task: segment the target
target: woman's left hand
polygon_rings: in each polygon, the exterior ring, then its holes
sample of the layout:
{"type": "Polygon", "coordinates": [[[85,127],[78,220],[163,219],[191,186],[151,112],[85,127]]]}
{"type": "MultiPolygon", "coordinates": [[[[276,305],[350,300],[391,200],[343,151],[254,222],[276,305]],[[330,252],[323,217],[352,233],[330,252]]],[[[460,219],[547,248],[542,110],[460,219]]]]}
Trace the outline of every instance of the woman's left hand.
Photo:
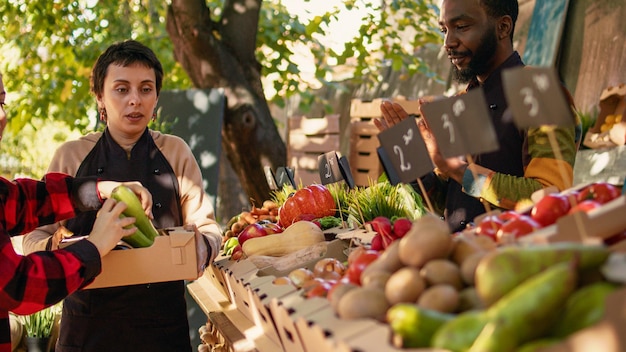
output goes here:
{"type": "Polygon", "coordinates": [[[196,243],[197,267],[198,274],[197,279],[203,275],[205,267],[209,254],[209,250],[206,243],[204,239],[204,235],[198,230],[196,224],[188,224],[183,226],[184,229],[188,231],[192,231],[195,233],[196,243]]]}

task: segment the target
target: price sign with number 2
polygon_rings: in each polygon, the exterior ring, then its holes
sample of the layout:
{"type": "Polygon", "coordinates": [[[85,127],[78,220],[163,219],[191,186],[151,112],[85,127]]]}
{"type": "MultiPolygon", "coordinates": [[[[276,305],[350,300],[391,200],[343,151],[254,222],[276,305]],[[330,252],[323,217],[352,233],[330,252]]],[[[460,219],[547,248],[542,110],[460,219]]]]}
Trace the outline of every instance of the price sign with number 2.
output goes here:
{"type": "Polygon", "coordinates": [[[395,171],[401,182],[406,183],[412,182],[432,170],[433,166],[425,145],[417,126],[415,118],[410,117],[388,129],[381,132],[378,135],[381,146],[390,160],[395,171]]]}

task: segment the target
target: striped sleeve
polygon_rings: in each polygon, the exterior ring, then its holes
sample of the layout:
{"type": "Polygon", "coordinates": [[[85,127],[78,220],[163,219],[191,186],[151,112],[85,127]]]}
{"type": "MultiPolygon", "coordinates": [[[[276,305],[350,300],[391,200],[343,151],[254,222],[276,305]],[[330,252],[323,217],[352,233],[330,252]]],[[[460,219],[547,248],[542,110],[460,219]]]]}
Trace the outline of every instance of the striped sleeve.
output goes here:
{"type": "Polygon", "coordinates": [[[525,169],[524,176],[520,177],[494,172],[488,175],[473,175],[468,168],[464,176],[463,185],[465,192],[475,197],[479,197],[498,207],[506,209],[513,209],[521,204],[529,204],[531,195],[536,191],[549,186],[556,186],[560,191],[573,186],[573,170],[577,147],[576,127],[555,127],[543,126],[538,128],[529,129],[527,133],[529,160],[525,169]]]}

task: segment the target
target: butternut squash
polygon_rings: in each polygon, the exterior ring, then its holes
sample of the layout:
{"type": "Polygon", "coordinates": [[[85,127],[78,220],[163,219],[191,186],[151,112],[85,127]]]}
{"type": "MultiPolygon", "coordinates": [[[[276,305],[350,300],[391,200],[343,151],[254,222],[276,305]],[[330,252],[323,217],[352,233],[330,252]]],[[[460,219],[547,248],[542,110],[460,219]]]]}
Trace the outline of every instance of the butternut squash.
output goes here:
{"type": "Polygon", "coordinates": [[[283,232],[260,237],[251,238],[245,241],[241,248],[247,256],[260,255],[278,257],[286,255],[319,243],[325,241],[325,237],[321,229],[315,223],[308,221],[298,221],[286,228],[283,232]]]}

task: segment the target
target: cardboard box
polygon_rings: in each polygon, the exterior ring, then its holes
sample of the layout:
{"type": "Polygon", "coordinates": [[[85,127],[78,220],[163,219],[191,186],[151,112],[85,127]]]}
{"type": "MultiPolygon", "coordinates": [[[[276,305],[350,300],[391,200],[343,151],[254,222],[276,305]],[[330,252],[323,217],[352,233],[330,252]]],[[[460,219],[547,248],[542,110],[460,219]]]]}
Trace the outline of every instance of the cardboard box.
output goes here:
{"type": "Polygon", "coordinates": [[[294,180],[296,184],[306,186],[315,183],[320,183],[318,160],[319,155],[332,151],[338,151],[340,148],[340,133],[339,119],[340,115],[335,114],[319,117],[321,118],[300,116],[292,117],[288,119],[287,151],[287,165],[294,169],[294,180]]]}
{"type": "Polygon", "coordinates": [[[610,242],[609,247],[612,251],[626,251],[626,237],[624,234],[626,227],[626,195],[621,196],[587,213],[579,212],[561,217],[557,221],[557,223],[543,228],[517,240],[521,243],[537,243],[541,244],[559,242],[577,242],[595,244],[610,242]]]}
{"type": "Polygon", "coordinates": [[[607,87],[601,94],[599,102],[599,106],[600,110],[594,125],[588,130],[584,137],[583,145],[593,149],[611,147],[618,145],[624,145],[626,141],[626,103],[626,84],[619,84],[621,85],[607,87]],[[608,120],[610,116],[611,121],[608,120]]]}
{"type": "Polygon", "coordinates": [[[236,304],[238,298],[235,297],[238,288],[242,285],[244,285],[257,277],[258,268],[251,262],[247,260],[240,260],[235,262],[223,271],[222,274],[226,282],[228,292],[230,296],[230,301],[236,304]]]}
{"type": "Polygon", "coordinates": [[[277,344],[282,346],[282,342],[280,338],[277,325],[273,316],[270,310],[270,302],[273,300],[279,300],[286,295],[293,294],[297,289],[291,285],[276,285],[272,282],[268,282],[249,291],[253,308],[253,320],[256,326],[261,326],[265,335],[277,344]]]}
{"type": "Polygon", "coordinates": [[[232,286],[234,302],[238,310],[249,320],[254,322],[254,308],[251,295],[249,291],[254,289],[257,287],[273,280],[273,277],[255,277],[249,281],[244,283],[244,282],[240,280],[236,280],[232,282],[232,286]]]}
{"type": "Polygon", "coordinates": [[[381,117],[382,115],[380,108],[381,103],[388,100],[400,105],[410,114],[419,115],[419,102],[415,99],[406,99],[402,97],[397,97],[393,99],[386,99],[380,98],[369,100],[354,99],[351,101],[350,112],[351,118],[364,119],[368,119],[381,117]]]}
{"type": "Polygon", "coordinates": [[[131,285],[180,280],[192,280],[196,279],[198,271],[195,234],[180,227],[165,230],[167,235],[157,236],[152,246],[144,248],[136,248],[121,250],[113,250],[102,259],[102,271],[86,289],[131,285]]]}
{"type": "MultiPolygon", "coordinates": [[[[307,352],[322,352],[334,350],[336,342],[344,341],[354,336],[361,338],[365,338],[379,323],[372,319],[365,319],[343,320],[337,317],[332,307],[329,305],[309,315],[299,317],[296,321],[295,325],[302,342],[307,352]]],[[[386,339],[377,343],[380,347],[385,346],[384,342],[390,339],[386,339]]]]}
{"type": "Polygon", "coordinates": [[[291,352],[302,352],[306,351],[295,325],[295,321],[300,317],[305,317],[321,309],[329,307],[329,302],[326,298],[316,297],[309,299],[303,298],[301,292],[297,291],[293,293],[270,301],[270,310],[274,319],[282,344],[284,350],[291,352]]]}

